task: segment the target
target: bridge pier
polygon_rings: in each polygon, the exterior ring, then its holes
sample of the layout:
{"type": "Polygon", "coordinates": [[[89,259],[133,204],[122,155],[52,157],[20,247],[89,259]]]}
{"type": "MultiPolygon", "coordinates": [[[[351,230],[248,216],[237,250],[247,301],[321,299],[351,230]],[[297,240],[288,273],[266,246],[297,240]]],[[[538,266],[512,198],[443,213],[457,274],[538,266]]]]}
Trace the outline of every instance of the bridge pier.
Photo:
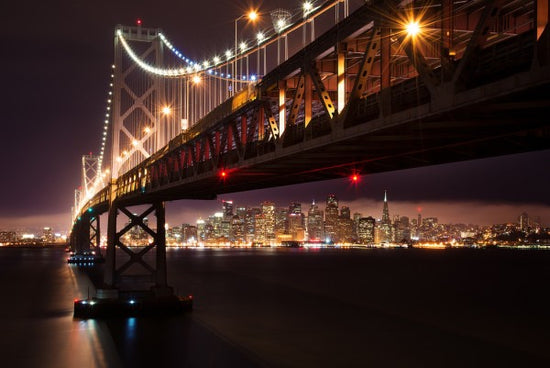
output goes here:
{"type": "Polygon", "coordinates": [[[155,297],[173,296],[173,289],[167,285],[166,250],[165,215],[165,204],[161,200],[150,205],[140,214],[134,214],[126,207],[114,201],[109,210],[107,254],[104,282],[106,288],[126,292],[125,287],[135,292],[137,287],[142,288],[137,291],[146,291],[147,285],[155,297]],[[124,243],[122,237],[136,227],[152,238],[137,251],[132,250],[129,244],[124,243]],[[119,232],[117,229],[117,220],[119,212],[125,215],[129,221],[119,232]],[[117,248],[127,255],[128,259],[121,265],[117,266],[117,248]],[[152,213],[156,216],[156,229],[151,228],[146,220],[147,216],[152,213]],[[151,251],[155,251],[154,268],[147,262],[144,257],[151,251]],[[125,283],[125,278],[137,278],[143,280],[144,275],[147,280],[136,283],[125,283]],[[136,273],[135,266],[139,267],[146,273],[136,273]]]}
{"type": "Polygon", "coordinates": [[[80,216],[78,218],[71,234],[70,241],[70,246],[74,254],[68,259],[68,263],[87,264],[104,261],[100,250],[100,220],[99,216],[93,214],[92,210],[88,210],[80,216]]]}

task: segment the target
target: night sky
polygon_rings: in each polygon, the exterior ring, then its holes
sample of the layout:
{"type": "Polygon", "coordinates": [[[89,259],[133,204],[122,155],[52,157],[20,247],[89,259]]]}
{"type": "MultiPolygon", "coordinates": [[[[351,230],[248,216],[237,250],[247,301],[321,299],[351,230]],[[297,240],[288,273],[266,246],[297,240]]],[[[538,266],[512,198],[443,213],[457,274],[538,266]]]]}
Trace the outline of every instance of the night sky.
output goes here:
{"type": "MultiPolygon", "coordinates": [[[[34,0],[25,2],[3,1],[0,6],[3,34],[2,57],[0,168],[0,230],[30,227],[53,226],[55,230],[65,231],[69,222],[74,190],[80,185],[81,156],[90,152],[99,153],[106,97],[113,54],[114,27],[118,24],[133,25],[138,17],[142,19],[145,27],[161,27],[167,36],[187,56],[201,60],[216,53],[220,54],[233,44],[233,21],[249,8],[250,1],[220,0],[192,1],[105,1],[59,0],[51,2],[34,0]]],[[[346,179],[223,196],[244,205],[258,205],[261,200],[270,199],[285,207],[292,199],[306,203],[314,199],[323,206],[327,193],[334,193],[353,210],[379,217],[384,189],[388,190],[391,214],[415,216],[420,207],[424,216],[438,216],[442,222],[468,222],[484,224],[512,221],[524,210],[533,216],[540,216],[544,224],[550,225],[549,166],[550,150],[531,153],[366,176],[357,187],[351,186],[346,179]]],[[[205,216],[221,206],[219,201],[187,201],[168,204],[170,222],[194,222],[198,214],[205,216]]],[[[260,6],[260,12],[280,8],[299,10],[299,1],[265,0],[260,6]]],[[[351,0],[351,7],[359,5],[364,1],[351,0]]]]}

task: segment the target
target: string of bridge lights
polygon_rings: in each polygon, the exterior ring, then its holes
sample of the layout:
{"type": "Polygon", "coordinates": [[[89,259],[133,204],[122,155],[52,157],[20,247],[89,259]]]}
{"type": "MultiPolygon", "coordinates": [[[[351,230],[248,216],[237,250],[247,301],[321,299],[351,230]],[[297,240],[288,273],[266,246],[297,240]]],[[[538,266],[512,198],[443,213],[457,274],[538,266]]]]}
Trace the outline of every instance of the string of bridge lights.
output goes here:
{"type": "MultiPolygon", "coordinates": [[[[104,123],[103,128],[101,146],[100,153],[98,161],[98,171],[102,173],[102,166],[105,150],[108,131],[111,114],[111,108],[113,95],[114,77],[114,72],[109,76],[111,77],[106,101],[107,103],[104,123]]],[[[113,71],[116,65],[112,65],[113,71]]]]}
{"type": "MultiPolygon", "coordinates": [[[[195,62],[187,58],[172,45],[162,33],[158,34],[161,39],[168,47],[173,54],[188,64],[189,66],[172,69],[166,69],[153,66],[147,63],[137,56],[124,37],[121,30],[117,30],[117,34],[128,56],[139,66],[145,71],[155,75],[167,77],[181,77],[199,74],[197,73],[205,72],[211,76],[226,80],[231,81],[231,74],[215,71],[214,67],[218,68],[223,66],[231,60],[232,56],[232,52],[229,49],[226,53],[227,62],[223,64],[223,60],[217,56],[213,57],[213,67],[207,60],[202,63],[195,62]]],[[[256,75],[246,76],[248,75],[241,75],[238,79],[243,82],[255,82],[257,79],[256,75]]]]}
{"type": "MultiPolygon", "coordinates": [[[[168,49],[179,59],[186,63],[186,67],[173,68],[169,69],[157,67],[149,64],[140,58],[133,50],[124,37],[123,32],[119,29],[116,33],[129,57],[141,68],[147,72],[155,75],[174,78],[206,73],[210,76],[224,80],[233,81],[232,74],[220,72],[216,70],[237,60],[245,56],[246,52],[250,51],[254,47],[249,45],[253,44],[253,40],[242,41],[237,49],[233,51],[230,49],[226,50],[223,58],[217,55],[207,59],[201,63],[193,60],[187,57],[172,44],[163,33],[159,33],[159,38],[168,49]],[[239,49],[238,55],[233,55],[239,49]]],[[[263,46],[273,39],[280,36],[281,32],[291,27],[294,23],[283,20],[279,20],[269,31],[261,32],[257,32],[255,40],[258,48],[263,46]]],[[[315,18],[317,16],[316,12],[322,6],[315,6],[310,0],[303,3],[301,16],[305,19],[307,17],[315,18]]],[[[241,75],[234,79],[240,82],[250,83],[254,82],[258,79],[256,75],[241,75]]]]}

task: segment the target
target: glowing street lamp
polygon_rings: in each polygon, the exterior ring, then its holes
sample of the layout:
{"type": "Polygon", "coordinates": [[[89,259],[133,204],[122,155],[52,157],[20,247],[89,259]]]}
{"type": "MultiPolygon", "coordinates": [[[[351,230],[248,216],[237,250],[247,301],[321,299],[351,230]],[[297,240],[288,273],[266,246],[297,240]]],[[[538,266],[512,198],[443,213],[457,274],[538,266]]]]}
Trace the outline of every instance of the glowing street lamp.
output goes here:
{"type": "Polygon", "coordinates": [[[197,74],[192,77],[192,82],[196,85],[200,83],[201,81],[201,77],[197,74]]]}
{"type": "Polygon", "coordinates": [[[164,106],[162,109],[162,114],[166,116],[171,114],[171,110],[170,106],[164,106]]]}
{"type": "Polygon", "coordinates": [[[237,64],[238,42],[238,21],[244,18],[248,18],[249,21],[254,22],[259,18],[259,14],[255,10],[251,10],[246,14],[244,14],[234,20],[234,32],[235,30],[234,39],[235,43],[234,48],[234,53],[233,76],[233,84],[232,93],[234,94],[236,90],[236,79],[237,67],[236,62],[237,64]]]}
{"type": "Polygon", "coordinates": [[[303,8],[304,16],[306,16],[312,11],[313,7],[312,3],[309,1],[307,1],[303,3],[303,8]]]}
{"type": "Polygon", "coordinates": [[[420,26],[418,21],[411,21],[405,25],[405,30],[406,28],[407,34],[411,37],[415,37],[421,31],[420,26]]]}

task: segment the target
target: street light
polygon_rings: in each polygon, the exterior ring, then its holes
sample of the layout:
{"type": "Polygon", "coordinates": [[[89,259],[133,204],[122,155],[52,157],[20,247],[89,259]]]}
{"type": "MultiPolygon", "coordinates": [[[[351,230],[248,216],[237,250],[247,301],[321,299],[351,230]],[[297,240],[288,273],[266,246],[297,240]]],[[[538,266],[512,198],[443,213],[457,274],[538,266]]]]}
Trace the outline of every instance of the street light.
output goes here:
{"type": "Polygon", "coordinates": [[[237,63],[238,45],[238,21],[244,18],[248,18],[252,23],[258,19],[259,15],[255,10],[251,10],[246,14],[244,14],[234,20],[234,32],[235,30],[234,39],[235,43],[234,48],[234,53],[233,76],[233,83],[232,94],[235,95],[237,77],[236,79],[237,68],[236,63],[237,63]]]}
{"type": "Polygon", "coordinates": [[[406,24],[405,28],[409,36],[413,37],[417,35],[420,31],[420,26],[418,21],[411,21],[407,24],[406,24]]]}
{"type": "MultiPolygon", "coordinates": [[[[303,12],[303,17],[306,21],[308,19],[309,15],[313,12],[314,8],[313,3],[309,1],[305,1],[302,6],[303,12]]],[[[305,46],[307,42],[307,36],[306,38],[307,30],[307,24],[311,22],[311,40],[315,39],[314,38],[314,21],[313,19],[310,21],[308,21],[304,23],[303,32],[303,46],[305,46]]]]}
{"type": "Polygon", "coordinates": [[[287,35],[281,35],[282,32],[289,26],[292,15],[288,10],[282,9],[275,9],[270,13],[273,26],[275,30],[278,34],[277,41],[277,65],[281,64],[280,63],[280,38],[283,37],[285,38],[285,61],[288,57],[287,35]]]}
{"type": "MultiPolygon", "coordinates": [[[[260,47],[262,43],[265,39],[265,37],[264,33],[258,31],[257,36],[258,51],[257,58],[257,74],[260,75],[260,57],[261,49],[260,47]]],[[[263,62],[264,68],[264,73],[265,75],[266,65],[266,53],[264,48],[264,64],[263,62]]]]}

